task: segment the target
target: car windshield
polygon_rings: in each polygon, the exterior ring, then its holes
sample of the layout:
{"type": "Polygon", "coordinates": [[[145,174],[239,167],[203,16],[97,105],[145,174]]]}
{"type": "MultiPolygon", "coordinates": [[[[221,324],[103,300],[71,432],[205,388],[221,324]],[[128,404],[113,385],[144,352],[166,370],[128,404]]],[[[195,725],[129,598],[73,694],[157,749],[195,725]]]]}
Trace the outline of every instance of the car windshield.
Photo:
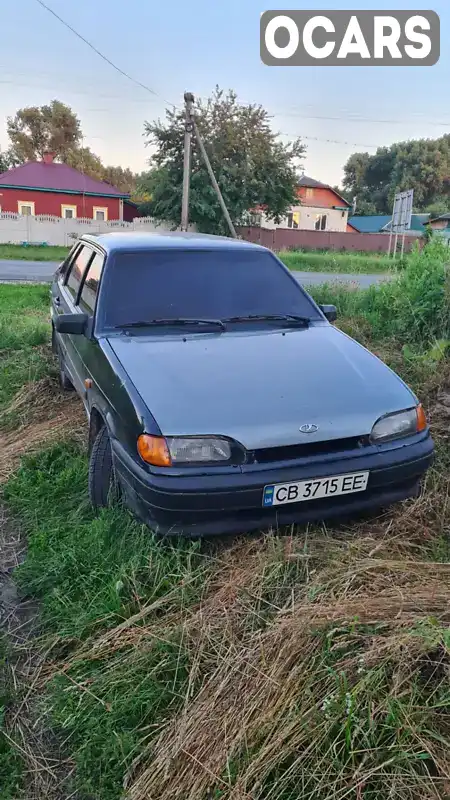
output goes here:
{"type": "Polygon", "coordinates": [[[114,254],[105,271],[102,292],[100,325],[108,328],[136,322],[164,319],[235,320],[241,317],[294,315],[316,320],[321,318],[316,308],[308,296],[270,253],[262,251],[229,248],[222,250],[154,250],[114,254]]]}

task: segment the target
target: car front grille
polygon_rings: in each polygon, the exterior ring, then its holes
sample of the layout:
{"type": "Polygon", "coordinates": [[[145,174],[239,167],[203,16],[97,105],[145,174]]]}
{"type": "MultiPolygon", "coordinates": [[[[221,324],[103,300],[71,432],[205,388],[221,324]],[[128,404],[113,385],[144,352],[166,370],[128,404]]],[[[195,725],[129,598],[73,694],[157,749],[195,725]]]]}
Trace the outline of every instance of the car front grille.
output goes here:
{"type": "Polygon", "coordinates": [[[311,442],[287,446],[264,448],[253,451],[253,461],[260,464],[305,458],[320,455],[329,455],[342,452],[357,450],[370,445],[369,437],[349,437],[340,439],[316,442],[311,442]]]}

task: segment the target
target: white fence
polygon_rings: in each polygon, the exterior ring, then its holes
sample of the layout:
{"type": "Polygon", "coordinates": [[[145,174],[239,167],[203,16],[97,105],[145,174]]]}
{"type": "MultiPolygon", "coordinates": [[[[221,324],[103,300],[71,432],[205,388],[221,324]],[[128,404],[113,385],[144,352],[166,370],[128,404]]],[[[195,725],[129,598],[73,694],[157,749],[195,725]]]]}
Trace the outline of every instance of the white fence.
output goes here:
{"type": "Polygon", "coordinates": [[[76,238],[84,233],[105,233],[119,230],[156,231],[163,232],[171,229],[170,224],[155,220],[150,217],[137,217],[131,222],[124,222],[119,220],[107,221],[98,221],[87,218],[67,219],[49,215],[25,216],[14,213],[6,212],[0,215],[0,243],[13,243],[17,244],[26,243],[44,243],[51,245],[71,246],[76,238]]]}

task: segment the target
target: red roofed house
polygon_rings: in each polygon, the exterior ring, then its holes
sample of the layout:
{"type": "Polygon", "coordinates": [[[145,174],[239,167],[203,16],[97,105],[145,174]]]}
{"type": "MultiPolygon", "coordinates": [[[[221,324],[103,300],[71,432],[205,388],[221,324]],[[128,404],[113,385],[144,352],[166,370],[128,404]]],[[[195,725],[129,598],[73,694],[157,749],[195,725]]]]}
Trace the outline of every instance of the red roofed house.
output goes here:
{"type": "Polygon", "coordinates": [[[352,230],[348,227],[348,215],[351,205],[335,190],[330,186],[303,175],[298,184],[297,193],[300,204],[292,206],[285,218],[278,224],[266,218],[263,212],[252,213],[252,217],[260,216],[260,225],[265,228],[289,228],[305,230],[331,231],[344,232],[352,230]]]}
{"type": "Polygon", "coordinates": [[[0,212],[13,212],[24,215],[51,215],[64,218],[87,218],[99,221],[121,220],[130,221],[137,216],[136,208],[129,200],[129,195],[109,184],[92,178],[65,164],[54,162],[54,153],[46,153],[42,162],[29,162],[0,174],[0,212]]]}

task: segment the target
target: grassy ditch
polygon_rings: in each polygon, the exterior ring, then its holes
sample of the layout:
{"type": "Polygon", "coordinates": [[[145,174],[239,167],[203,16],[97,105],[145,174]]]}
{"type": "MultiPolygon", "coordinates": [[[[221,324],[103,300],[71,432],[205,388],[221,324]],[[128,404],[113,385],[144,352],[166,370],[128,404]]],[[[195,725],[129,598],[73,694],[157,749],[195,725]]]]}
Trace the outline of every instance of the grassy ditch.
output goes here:
{"type": "Polygon", "coordinates": [[[66,256],[70,248],[62,246],[40,245],[0,244],[0,259],[17,260],[46,261],[50,261],[61,262],[66,256]]]}
{"type": "Polygon", "coordinates": [[[309,272],[361,274],[389,273],[400,266],[399,258],[394,262],[392,258],[384,254],[372,253],[339,252],[327,251],[322,252],[314,251],[300,251],[286,250],[278,252],[279,256],[289,269],[309,272]]]}
{"type": "MultiPolygon", "coordinates": [[[[38,706],[39,716],[64,745],[73,770],[66,785],[82,800],[147,800],[292,800],[296,798],[374,800],[387,796],[410,800],[450,797],[450,636],[449,466],[450,366],[446,356],[447,331],[445,254],[433,244],[418,261],[412,261],[389,295],[320,288],[318,299],[339,304],[342,326],[383,357],[412,384],[428,408],[439,454],[420,498],[370,519],[337,528],[323,525],[265,535],[202,543],[160,541],[122,509],[108,510],[95,519],[87,502],[84,422],[75,414],[77,400],[51,395],[52,378],[39,379],[21,388],[19,406],[27,411],[11,417],[11,399],[3,404],[8,434],[18,441],[46,416],[50,435],[10,474],[3,491],[4,500],[23,525],[29,544],[27,559],[15,573],[21,592],[40,600],[39,668],[19,691],[38,706]],[[57,436],[51,436],[54,415],[65,402],[67,414],[57,436]],[[25,403],[28,397],[59,397],[58,401],[25,403]]],[[[14,732],[8,727],[8,749],[0,763],[14,767],[16,778],[7,800],[28,796],[18,776],[14,732]]]]}

